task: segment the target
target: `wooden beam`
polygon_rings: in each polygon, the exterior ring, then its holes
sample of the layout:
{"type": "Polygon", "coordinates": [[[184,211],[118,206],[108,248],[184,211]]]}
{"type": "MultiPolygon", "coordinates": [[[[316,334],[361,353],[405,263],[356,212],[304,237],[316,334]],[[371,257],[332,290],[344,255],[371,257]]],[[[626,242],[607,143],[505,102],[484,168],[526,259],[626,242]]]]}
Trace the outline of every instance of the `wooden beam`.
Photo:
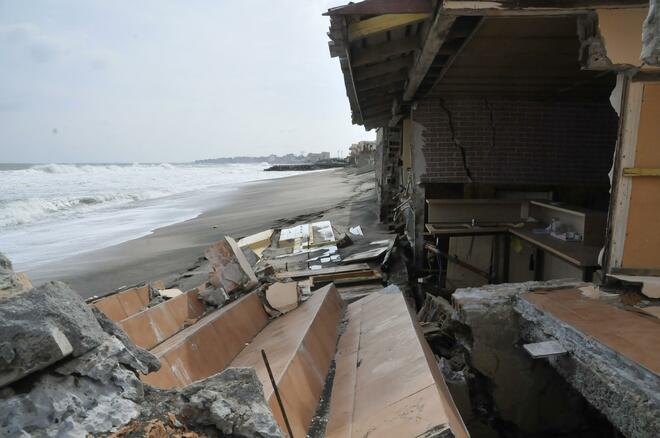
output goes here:
{"type": "Polygon", "coordinates": [[[403,57],[394,59],[370,66],[359,68],[355,70],[355,80],[359,81],[383,75],[383,74],[395,72],[401,70],[407,70],[412,64],[412,56],[403,57]]]}
{"type": "Polygon", "coordinates": [[[459,16],[473,15],[490,16],[535,15],[554,15],[581,14],[597,8],[622,8],[647,6],[649,1],[641,0],[568,0],[564,1],[548,0],[501,0],[497,1],[487,0],[473,0],[469,1],[455,0],[445,0],[442,4],[442,13],[459,16]]]}
{"type": "Polygon", "coordinates": [[[647,177],[649,176],[656,177],[660,176],[660,168],[644,168],[632,167],[628,167],[623,169],[623,176],[631,177],[638,176],[642,176],[647,177]]]}
{"type": "Polygon", "coordinates": [[[366,65],[381,62],[390,57],[407,53],[412,52],[418,48],[418,39],[415,37],[409,37],[404,39],[384,43],[361,49],[354,49],[352,52],[352,67],[355,68],[366,65]]]}
{"type": "Polygon", "coordinates": [[[366,38],[372,35],[384,32],[401,27],[416,23],[427,19],[432,15],[429,13],[414,13],[412,14],[386,14],[351,23],[348,27],[348,38],[349,42],[359,39],[366,38]]]}
{"type": "Polygon", "coordinates": [[[382,87],[390,84],[405,81],[407,74],[404,70],[399,72],[392,73],[361,81],[356,83],[356,88],[359,94],[362,91],[367,91],[373,89],[382,87]]]}
{"type": "Polygon", "coordinates": [[[337,15],[376,15],[387,14],[410,13],[429,13],[433,11],[433,6],[431,0],[368,0],[356,3],[350,3],[346,5],[329,9],[324,15],[328,16],[337,15]]]}
{"type": "Polygon", "coordinates": [[[441,14],[437,14],[433,23],[427,34],[425,41],[419,54],[416,58],[415,63],[410,72],[407,85],[403,95],[403,101],[408,101],[412,100],[419,86],[426,75],[438,51],[442,45],[456,19],[455,17],[445,16],[441,14]]]}

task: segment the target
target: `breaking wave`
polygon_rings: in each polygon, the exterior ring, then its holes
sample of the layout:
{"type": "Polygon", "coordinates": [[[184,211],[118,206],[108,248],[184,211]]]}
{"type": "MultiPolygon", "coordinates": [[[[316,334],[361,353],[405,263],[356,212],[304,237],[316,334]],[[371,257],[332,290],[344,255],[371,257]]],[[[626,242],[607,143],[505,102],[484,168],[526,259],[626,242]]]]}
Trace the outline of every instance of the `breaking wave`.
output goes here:
{"type": "Polygon", "coordinates": [[[117,206],[135,201],[151,199],[167,195],[167,192],[149,191],[140,193],[113,193],[72,197],[63,197],[46,199],[42,198],[32,198],[10,201],[0,201],[0,228],[28,224],[58,214],[82,212],[113,205],[117,206]]]}

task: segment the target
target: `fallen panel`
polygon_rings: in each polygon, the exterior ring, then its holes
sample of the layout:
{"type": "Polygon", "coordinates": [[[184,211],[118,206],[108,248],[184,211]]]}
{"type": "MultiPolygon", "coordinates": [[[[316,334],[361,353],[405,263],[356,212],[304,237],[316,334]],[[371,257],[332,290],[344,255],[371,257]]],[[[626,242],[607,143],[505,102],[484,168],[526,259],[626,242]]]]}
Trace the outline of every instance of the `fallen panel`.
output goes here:
{"type": "Polygon", "coordinates": [[[161,360],[161,369],[157,372],[141,376],[141,380],[159,388],[168,388],[181,387],[224,370],[227,366],[238,354],[268,323],[268,317],[263,308],[260,298],[253,292],[204,317],[193,325],[183,330],[150,351],[161,360]]]}
{"type": "Polygon", "coordinates": [[[261,355],[261,349],[265,350],[291,426],[295,437],[305,437],[317,406],[335,350],[337,335],[337,327],[343,315],[344,304],[333,285],[329,285],[317,291],[304,303],[294,310],[270,323],[236,359],[231,363],[231,367],[254,367],[264,387],[264,394],[282,430],[287,430],[261,355]]]}
{"type": "Polygon", "coordinates": [[[375,436],[417,437],[422,436],[448,436],[465,437],[469,436],[433,356],[402,294],[390,287],[353,303],[348,306],[348,324],[340,339],[335,359],[336,365],[326,436],[330,438],[375,436]]]}
{"type": "Polygon", "coordinates": [[[388,249],[388,247],[380,247],[365,251],[354,254],[344,258],[342,262],[343,264],[352,263],[373,260],[378,258],[384,254],[388,249]]]}
{"type": "Polygon", "coordinates": [[[247,290],[257,285],[258,281],[250,264],[236,242],[230,236],[225,236],[224,240],[219,241],[205,251],[205,255],[211,264],[212,270],[209,274],[209,282],[216,288],[222,288],[228,295],[242,289],[247,290]]]}
{"type": "Polygon", "coordinates": [[[198,299],[199,292],[196,288],[145,310],[119,322],[120,326],[135,344],[145,349],[151,349],[183,329],[190,320],[195,320],[202,316],[207,307],[198,299]]]}
{"type": "Polygon", "coordinates": [[[99,309],[110,319],[115,322],[120,321],[141,311],[146,308],[150,300],[148,284],[140,287],[133,288],[104,297],[90,304],[99,309]]]}

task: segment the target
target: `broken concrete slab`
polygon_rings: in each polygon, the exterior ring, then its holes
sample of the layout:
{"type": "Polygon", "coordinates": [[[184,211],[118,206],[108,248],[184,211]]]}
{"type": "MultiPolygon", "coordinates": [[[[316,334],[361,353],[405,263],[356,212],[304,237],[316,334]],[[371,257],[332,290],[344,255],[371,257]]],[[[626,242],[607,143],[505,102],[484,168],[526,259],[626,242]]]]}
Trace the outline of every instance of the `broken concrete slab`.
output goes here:
{"type": "Polygon", "coordinates": [[[264,397],[263,388],[253,368],[230,368],[201,382],[190,385],[183,390],[183,394],[188,400],[183,409],[184,415],[194,423],[201,425],[212,425],[224,434],[238,437],[253,438],[280,438],[284,437],[264,397]]]}
{"type": "Polygon", "coordinates": [[[610,422],[626,436],[645,437],[660,437],[660,419],[657,414],[660,410],[660,360],[658,356],[657,340],[660,335],[660,321],[604,303],[583,297],[577,290],[566,289],[553,292],[524,294],[515,300],[515,309],[522,317],[521,338],[528,342],[534,342],[551,336],[571,353],[548,359],[548,363],[592,405],[607,417],[610,422]]]}
{"type": "Polygon", "coordinates": [[[298,306],[299,296],[298,286],[297,282],[291,282],[287,283],[274,283],[267,288],[265,293],[267,301],[271,308],[272,308],[283,314],[288,312],[294,309],[298,306]]]}
{"type": "Polygon", "coordinates": [[[13,271],[13,267],[11,261],[0,252],[0,299],[11,296],[33,288],[27,277],[13,271]]]}
{"type": "MultiPolygon", "coordinates": [[[[494,413],[503,421],[515,426],[518,434],[552,434],[555,430],[575,431],[588,426],[584,416],[579,414],[587,409],[586,403],[575,390],[544,361],[534,361],[520,345],[521,321],[513,307],[518,296],[530,290],[583,286],[584,283],[574,280],[555,280],[546,282],[531,282],[491,285],[456,290],[452,296],[452,303],[455,310],[453,323],[463,329],[454,331],[458,345],[464,349],[469,373],[480,377],[486,388],[478,399],[488,399],[494,413]]],[[[527,340],[527,342],[549,340],[545,338],[527,340]]]]}
{"type": "Polygon", "coordinates": [[[224,290],[227,294],[231,294],[236,291],[241,290],[248,290],[256,286],[258,282],[253,270],[245,256],[236,243],[231,237],[225,236],[224,240],[220,240],[206,250],[205,255],[211,264],[212,271],[209,275],[209,281],[215,288],[224,290]]]}
{"type": "Polygon", "coordinates": [[[91,310],[81,299],[78,294],[62,282],[49,282],[31,290],[3,299],[0,306],[0,386],[3,386],[37,370],[41,369],[69,355],[80,356],[103,342],[106,336],[91,310]]]}

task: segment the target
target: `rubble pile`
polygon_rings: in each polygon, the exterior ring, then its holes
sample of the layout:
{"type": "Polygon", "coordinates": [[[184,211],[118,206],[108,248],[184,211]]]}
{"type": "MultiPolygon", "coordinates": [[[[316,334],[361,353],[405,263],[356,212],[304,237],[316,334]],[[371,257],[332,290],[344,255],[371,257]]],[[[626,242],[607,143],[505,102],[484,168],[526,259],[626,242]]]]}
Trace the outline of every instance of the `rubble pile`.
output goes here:
{"type": "Polygon", "coordinates": [[[158,390],[143,384],[138,376],[160,369],[160,363],[151,353],[134,345],[123,331],[100,311],[89,306],[72,290],[63,283],[53,281],[27,291],[12,281],[14,274],[9,263],[4,263],[0,278],[4,293],[0,301],[0,386],[0,436],[101,436],[122,430],[126,433],[156,429],[174,417],[180,434],[197,431],[207,436],[278,437],[282,435],[263,396],[261,384],[252,369],[230,369],[181,390],[158,390]]]}

